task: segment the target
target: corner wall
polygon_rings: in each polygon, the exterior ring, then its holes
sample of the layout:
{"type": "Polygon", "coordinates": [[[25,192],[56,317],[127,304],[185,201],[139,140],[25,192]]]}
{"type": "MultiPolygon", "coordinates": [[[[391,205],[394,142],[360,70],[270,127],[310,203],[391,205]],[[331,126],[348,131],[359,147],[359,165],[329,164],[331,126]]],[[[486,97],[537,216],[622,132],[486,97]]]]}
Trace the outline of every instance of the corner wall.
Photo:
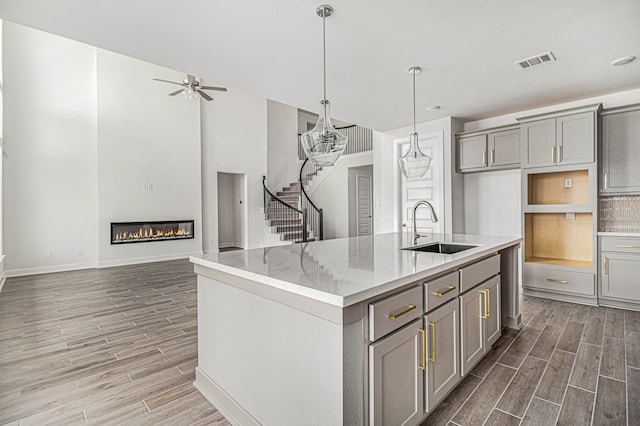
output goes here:
{"type": "Polygon", "coordinates": [[[283,184],[297,178],[299,173],[298,154],[298,140],[297,136],[298,132],[298,111],[296,108],[273,101],[267,99],[267,183],[269,190],[280,191],[283,184]]]}

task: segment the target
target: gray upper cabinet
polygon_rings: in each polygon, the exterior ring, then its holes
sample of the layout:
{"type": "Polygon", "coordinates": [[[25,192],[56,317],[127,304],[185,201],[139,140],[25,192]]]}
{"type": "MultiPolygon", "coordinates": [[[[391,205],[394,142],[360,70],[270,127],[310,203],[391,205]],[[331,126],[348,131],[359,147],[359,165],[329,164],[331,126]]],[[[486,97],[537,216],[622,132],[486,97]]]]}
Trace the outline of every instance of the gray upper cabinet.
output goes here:
{"type": "Polygon", "coordinates": [[[514,168],[519,168],[520,164],[520,152],[519,133],[518,126],[508,126],[499,128],[482,131],[469,132],[458,135],[458,168],[460,172],[471,172],[492,170],[514,168]]]}
{"type": "Polygon", "coordinates": [[[600,194],[640,194],[640,143],[640,104],[627,107],[608,110],[602,113],[602,129],[600,190],[600,194]]]}
{"type": "Polygon", "coordinates": [[[600,108],[600,104],[577,109],[562,111],[555,113],[517,119],[521,122],[522,168],[528,168],[589,163],[593,163],[595,159],[596,116],[600,108]]]}

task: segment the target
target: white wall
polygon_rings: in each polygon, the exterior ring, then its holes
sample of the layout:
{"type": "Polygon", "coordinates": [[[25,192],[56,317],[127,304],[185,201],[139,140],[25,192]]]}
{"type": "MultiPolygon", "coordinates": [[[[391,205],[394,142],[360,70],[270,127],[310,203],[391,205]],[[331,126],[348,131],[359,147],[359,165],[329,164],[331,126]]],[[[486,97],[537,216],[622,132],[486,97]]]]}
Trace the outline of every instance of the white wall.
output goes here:
{"type": "Polygon", "coordinates": [[[3,163],[5,270],[38,272],[58,267],[69,268],[94,265],[98,257],[97,246],[97,188],[96,161],[97,140],[96,125],[96,49],[89,46],[6,22],[3,26],[4,54],[4,149],[10,153],[3,163]]]}
{"type": "MultiPolygon", "coordinates": [[[[214,101],[202,103],[202,192],[204,237],[203,246],[205,252],[216,252],[218,248],[217,218],[218,214],[217,179],[217,172],[246,174],[247,197],[246,202],[247,220],[247,248],[262,247],[264,240],[264,215],[260,212],[263,205],[262,177],[267,172],[267,102],[264,98],[229,88],[229,91],[217,94],[214,101]]],[[[207,85],[220,85],[213,82],[202,82],[207,85]]]]}
{"type": "Polygon", "coordinates": [[[298,163],[298,111],[296,108],[273,101],[267,99],[267,178],[268,188],[273,191],[281,190],[282,185],[286,182],[298,179],[300,165],[298,163]]]}
{"type": "Polygon", "coordinates": [[[348,196],[349,174],[349,168],[373,164],[373,155],[371,151],[367,152],[343,156],[330,170],[324,179],[310,195],[311,198],[318,207],[323,209],[324,221],[324,239],[329,239],[349,237],[349,200],[348,196]]]}
{"type": "Polygon", "coordinates": [[[9,274],[16,275],[180,257],[201,251],[200,156],[198,102],[190,103],[181,97],[167,97],[173,86],[151,81],[154,77],[176,80],[183,78],[182,74],[42,32],[4,22],[4,37],[5,121],[5,150],[11,153],[4,161],[4,209],[6,269],[9,274]],[[196,239],[110,246],[110,221],[196,219],[196,239]],[[142,183],[153,183],[153,191],[143,191],[142,183]]]}
{"type": "Polygon", "coordinates": [[[167,95],[177,87],[151,80],[157,78],[173,81],[182,81],[184,74],[114,53],[97,50],[98,127],[99,239],[99,263],[103,266],[144,259],[153,260],[199,253],[202,247],[201,216],[199,101],[189,101],[181,96],[171,97],[167,95]],[[195,219],[195,239],[120,245],[110,245],[110,222],[133,221],[190,220],[195,219]],[[152,184],[153,190],[143,189],[143,184],[152,184]]]}
{"type": "Polygon", "coordinates": [[[3,38],[3,22],[0,18],[0,289],[1,291],[5,279],[4,268],[4,258],[5,258],[3,246],[3,229],[2,204],[3,195],[2,194],[2,183],[3,167],[2,167],[4,159],[3,142],[3,85],[2,60],[3,56],[2,52],[3,38]]]}

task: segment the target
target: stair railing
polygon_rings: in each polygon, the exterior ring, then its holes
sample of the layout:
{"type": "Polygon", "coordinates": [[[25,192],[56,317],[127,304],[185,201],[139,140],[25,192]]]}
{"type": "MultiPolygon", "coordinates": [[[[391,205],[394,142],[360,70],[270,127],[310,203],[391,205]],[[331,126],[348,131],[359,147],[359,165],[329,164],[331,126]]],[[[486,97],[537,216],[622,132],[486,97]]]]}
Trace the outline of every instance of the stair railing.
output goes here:
{"type": "Polygon", "coordinates": [[[263,196],[265,219],[270,220],[282,220],[284,224],[281,226],[275,225],[278,229],[282,228],[284,232],[288,228],[293,229],[297,229],[298,225],[291,225],[291,223],[295,223],[296,220],[302,219],[301,238],[295,238],[293,242],[307,242],[308,238],[307,217],[307,208],[298,209],[285,202],[269,191],[266,185],[266,176],[263,176],[263,196]]]}
{"type": "Polygon", "coordinates": [[[300,170],[299,179],[301,198],[300,200],[303,211],[310,212],[308,219],[309,229],[318,240],[323,240],[323,209],[318,208],[310,198],[305,188],[305,186],[312,177],[317,175],[318,171],[322,170],[322,168],[317,166],[307,158],[303,163],[300,170]]]}

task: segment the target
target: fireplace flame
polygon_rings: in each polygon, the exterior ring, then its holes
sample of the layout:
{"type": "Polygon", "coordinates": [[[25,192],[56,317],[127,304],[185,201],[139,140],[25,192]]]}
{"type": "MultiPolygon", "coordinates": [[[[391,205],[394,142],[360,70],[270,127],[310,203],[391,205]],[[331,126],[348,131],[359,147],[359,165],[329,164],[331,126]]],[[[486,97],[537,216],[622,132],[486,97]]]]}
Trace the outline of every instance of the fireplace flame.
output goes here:
{"type": "Polygon", "coordinates": [[[141,240],[172,237],[190,237],[192,233],[184,229],[179,229],[175,230],[171,229],[167,230],[159,229],[153,229],[153,227],[148,227],[148,229],[143,229],[141,226],[137,232],[121,232],[115,234],[115,241],[136,240],[141,240]]]}

